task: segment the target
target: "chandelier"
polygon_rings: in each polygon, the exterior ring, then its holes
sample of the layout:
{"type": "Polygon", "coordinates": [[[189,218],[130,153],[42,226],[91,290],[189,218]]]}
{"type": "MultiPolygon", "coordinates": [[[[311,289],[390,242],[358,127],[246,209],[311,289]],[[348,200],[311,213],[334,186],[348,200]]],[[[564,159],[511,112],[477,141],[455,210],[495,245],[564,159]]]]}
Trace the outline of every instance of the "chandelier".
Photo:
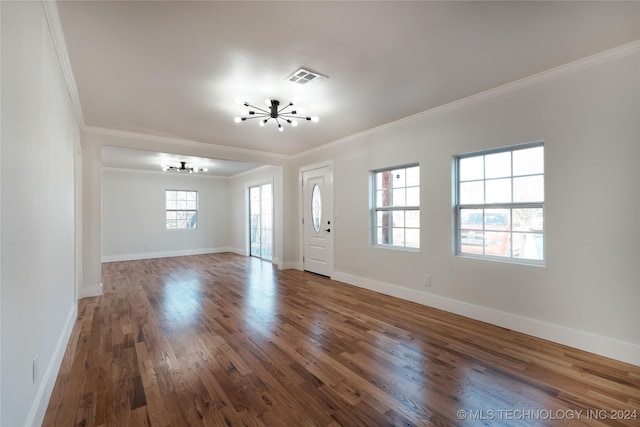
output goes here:
{"type": "Polygon", "coordinates": [[[162,170],[165,171],[184,172],[191,173],[206,172],[209,170],[205,168],[200,168],[189,166],[184,161],[180,161],[180,166],[168,166],[166,165],[162,166],[162,170]]]}
{"type": "Polygon", "coordinates": [[[279,108],[280,104],[279,100],[266,99],[265,104],[270,108],[267,110],[253,105],[246,102],[243,103],[244,106],[250,108],[249,110],[243,110],[240,117],[235,117],[234,122],[239,123],[251,119],[259,119],[259,125],[263,126],[267,124],[269,120],[273,119],[277,125],[280,132],[284,131],[281,121],[289,124],[295,128],[298,124],[296,120],[304,120],[316,123],[320,120],[318,117],[303,116],[299,115],[299,112],[293,109],[293,103],[289,102],[286,106],[279,108]]]}

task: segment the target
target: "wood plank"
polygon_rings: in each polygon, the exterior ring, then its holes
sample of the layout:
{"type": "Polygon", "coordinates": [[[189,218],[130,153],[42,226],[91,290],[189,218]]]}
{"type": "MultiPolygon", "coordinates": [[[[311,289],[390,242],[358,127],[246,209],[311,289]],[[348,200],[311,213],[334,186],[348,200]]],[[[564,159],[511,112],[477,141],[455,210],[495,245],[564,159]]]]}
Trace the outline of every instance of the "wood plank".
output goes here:
{"type": "Polygon", "coordinates": [[[556,425],[549,419],[499,419],[508,410],[553,411],[628,411],[629,419],[607,421],[593,416],[570,420],[572,426],[639,425],[640,409],[640,368],[494,326],[294,270],[279,271],[266,262],[230,254],[217,254],[109,263],[103,265],[104,296],[79,301],[78,316],[45,416],[43,426],[329,426],[523,425],[556,425]],[[475,416],[492,413],[494,421],[461,419],[458,410],[475,416]]]}

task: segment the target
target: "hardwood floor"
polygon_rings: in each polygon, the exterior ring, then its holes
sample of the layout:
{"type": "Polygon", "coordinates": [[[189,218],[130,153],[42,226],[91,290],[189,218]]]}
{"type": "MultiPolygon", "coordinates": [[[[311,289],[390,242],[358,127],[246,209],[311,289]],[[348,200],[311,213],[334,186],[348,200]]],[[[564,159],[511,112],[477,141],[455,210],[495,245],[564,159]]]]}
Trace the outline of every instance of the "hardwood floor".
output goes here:
{"type": "Polygon", "coordinates": [[[294,270],[280,271],[256,259],[227,254],[108,263],[103,265],[104,296],[80,301],[78,319],[59,374],[44,421],[44,426],[282,426],[577,425],[640,425],[640,368],[429,308],[294,270]]]}

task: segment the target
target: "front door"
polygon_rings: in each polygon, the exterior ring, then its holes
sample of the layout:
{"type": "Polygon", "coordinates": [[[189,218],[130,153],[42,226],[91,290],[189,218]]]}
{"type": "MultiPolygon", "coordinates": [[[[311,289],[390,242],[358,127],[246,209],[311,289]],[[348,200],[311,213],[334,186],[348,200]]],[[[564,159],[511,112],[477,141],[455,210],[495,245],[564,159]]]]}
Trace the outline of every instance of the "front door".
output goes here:
{"type": "Polygon", "coordinates": [[[332,170],[330,165],[316,169],[309,170],[303,172],[303,270],[331,277],[333,271],[333,237],[334,233],[332,203],[332,170]]]}

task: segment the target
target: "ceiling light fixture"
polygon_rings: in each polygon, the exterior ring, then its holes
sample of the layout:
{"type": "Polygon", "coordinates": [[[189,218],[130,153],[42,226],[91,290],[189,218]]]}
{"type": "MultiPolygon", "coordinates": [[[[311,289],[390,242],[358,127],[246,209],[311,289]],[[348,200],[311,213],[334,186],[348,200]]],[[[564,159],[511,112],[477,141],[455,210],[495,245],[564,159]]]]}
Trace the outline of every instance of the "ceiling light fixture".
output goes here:
{"type": "Polygon", "coordinates": [[[179,167],[175,166],[168,166],[166,165],[162,166],[162,170],[165,171],[184,172],[191,173],[206,172],[209,170],[205,168],[200,168],[189,166],[183,161],[181,161],[179,167]]]}
{"type": "Polygon", "coordinates": [[[234,122],[239,123],[251,119],[259,118],[259,125],[264,126],[270,119],[274,119],[281,133],[284,129],[280,121],[288,123],[295,128],[298,124],[296,119],[310,121],[317,123],[320,119],[316,116],[312,117],[308,116],[300,116],[301,112],[293,109],[293,104],[291,101],[285,106],[279,109],[280,102],[278,100],[266,99],[265,103],[269,108],[269,110],[254,106],[245,101],[243,105],[251,109],[248,110],[243,110],[240,117],[235,117],[234,122]]]}

